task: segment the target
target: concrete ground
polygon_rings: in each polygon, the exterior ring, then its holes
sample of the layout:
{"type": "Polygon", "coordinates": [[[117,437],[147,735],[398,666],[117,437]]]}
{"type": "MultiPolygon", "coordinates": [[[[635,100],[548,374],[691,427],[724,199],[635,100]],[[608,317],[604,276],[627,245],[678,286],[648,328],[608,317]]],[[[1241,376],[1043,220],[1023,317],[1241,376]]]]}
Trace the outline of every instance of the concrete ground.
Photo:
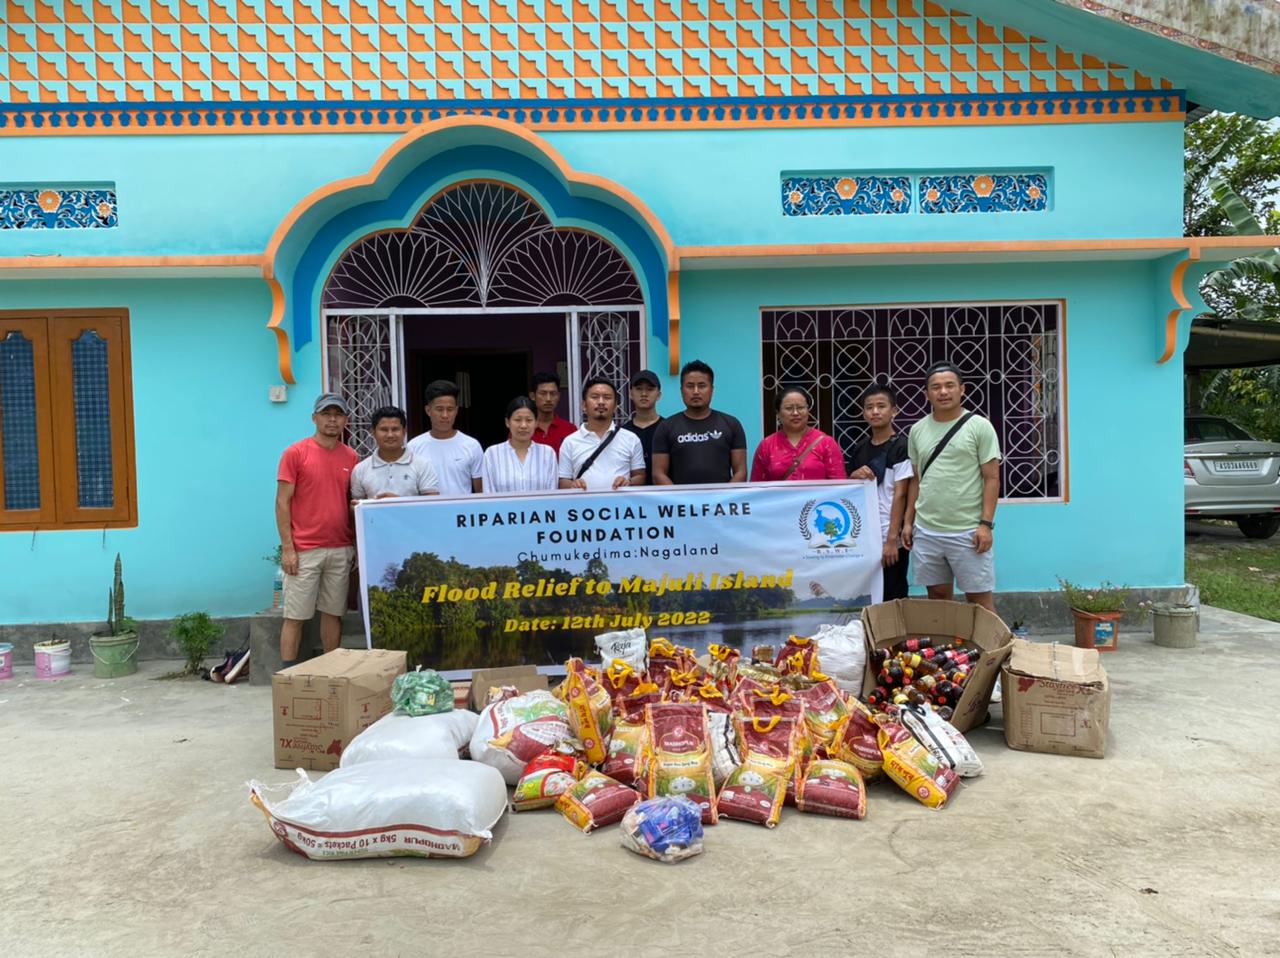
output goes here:
{"type": "Polygon", "coordinates": [[[0,836],[0,953],[8,958],[71,956],[447,955],[756,954],[1246,956],[1280,954],[1280,820],[1273,810],[1280,788],[1273,678],[1280,660],[1280,625],[1207,609],[1198,650],[1155,648],[1148,634],[1130,637],[1106,660],[1114,690],[1110,748],[1104,761],[1019,753],[1005,748],[996,707],[991,725],[970,735],[987,768],[942,811],[928,811],[888,783],[870,786],[868,819],[858,822],[785,812],[777,830],[729,821],[708,830],[703,857],[665,867],[622,850],[614,828],[583,836],[552,810],[506,816],[488,847],[466,861],[384,860],[314,864],[284,849],[247,799],[246,779],[286,782],[294,773],[272,768],[268,688],[156,680],[167,666],[148,662],[138,677],[96,681],[85,666],[57,683],[36,682],[29,667],[0,687],[0,836]]]}

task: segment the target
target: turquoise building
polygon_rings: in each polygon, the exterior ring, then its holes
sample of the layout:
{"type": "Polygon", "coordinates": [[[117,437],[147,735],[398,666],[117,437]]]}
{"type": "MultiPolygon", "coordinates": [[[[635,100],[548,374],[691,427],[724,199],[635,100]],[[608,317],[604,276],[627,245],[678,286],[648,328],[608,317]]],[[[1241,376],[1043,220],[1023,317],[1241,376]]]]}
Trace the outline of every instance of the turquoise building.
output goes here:
{"type": "Polygon", "coordinates": [[[271,603],[274,471],[281,449],[309,432],[312,397],[337,388],[355,404],[354,442],[376,405],[404,404],[421,431],[423,384],[444,376],[463,386],[463,428],[491,441],[502,430],[497,412],[537,368],[562,371],[569,417],[582,379],[652,368],[666,376],[661,412],[681,408],[674,372],[695,357],[717,368],[715,405],[742,418],[752,447],[774,426],[771,399],[780,384],[803,383],[817,396],[819,423],[848,449],[862,434],[856,397],[874,379],[899,387],[905,423],[923,415],[922,370],[945,357],[967,371],[970,404],[994,419],[1006,454],[996,536],[999,590],[1027,594],[1056,589],[1056,576],[1163,590],[1183,585],[1182,352],[1198,304],[1197,280],[1218,263],[1280,243],[1280,238],[1182,236],[1182,131],[1189,113],[1213,108],[1270,116],[1280,108],[1280,57],[1259,49],[1269,11],[1202,24],[1130,16],[1126,5],[1025,0],[804,0],[7,0],[0,14],[0,626],[99,621],[114,555],[123,554],[131,614],[158,621],[192,609],[245,617],[271,603]]]}

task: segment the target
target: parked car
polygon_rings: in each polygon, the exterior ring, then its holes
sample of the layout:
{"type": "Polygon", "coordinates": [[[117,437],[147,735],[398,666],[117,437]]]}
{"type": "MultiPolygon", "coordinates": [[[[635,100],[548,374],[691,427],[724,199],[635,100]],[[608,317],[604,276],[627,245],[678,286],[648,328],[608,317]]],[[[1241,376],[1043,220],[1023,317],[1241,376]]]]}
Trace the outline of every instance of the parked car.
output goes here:
{"type": "Polygon", "coordinates": [[[1190,413],[1185,417],[1184,438],[1185,515],[1234,520],[1244,535],[1252,539],[1267,539],[1280,530],[1280,444],[1257,440],[1235,424],[1221,417],[1190,413]]]}

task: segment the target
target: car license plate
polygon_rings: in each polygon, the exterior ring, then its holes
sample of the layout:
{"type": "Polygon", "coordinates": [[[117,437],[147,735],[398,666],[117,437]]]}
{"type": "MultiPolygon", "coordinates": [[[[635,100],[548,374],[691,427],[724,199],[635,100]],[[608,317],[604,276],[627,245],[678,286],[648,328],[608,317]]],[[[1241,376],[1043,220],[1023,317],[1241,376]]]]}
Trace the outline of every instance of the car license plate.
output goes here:
{"type": "Polygon", "coordinates": [[[1261,471],[1261,461],[1254,459],[1227,459],[1214,461],[1214,471],[1218,473],[1229,473],[1233,474],[1248,473],[1256,473],[1261,471]]]}

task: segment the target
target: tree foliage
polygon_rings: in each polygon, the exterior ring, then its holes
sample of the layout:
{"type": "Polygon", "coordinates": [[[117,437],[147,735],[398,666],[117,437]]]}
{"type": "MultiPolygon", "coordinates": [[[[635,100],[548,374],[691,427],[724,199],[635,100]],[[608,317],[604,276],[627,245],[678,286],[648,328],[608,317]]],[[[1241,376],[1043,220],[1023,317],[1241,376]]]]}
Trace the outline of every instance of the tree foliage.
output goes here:
{"type": "MultiPolygon", "coordinates": [[[[1211,236],[1280,234],[1280,211],[1276,208],[1280,186],[1280,126],[1244,116],[1213,113],[1188,126],[1185,135],[1184,224],[1186,235],[1211,236]]],[[[1199,291],[1216,318],[1227,320],[1239,319],[1280,323],[1280,251],[1274,250],[1238,259],[1204,278],[1199,291]]],[[[1260,438],[1280,440],[1280,366],[1212,372],[1201,401],[1207,411],[1229,417],[1260,438]]]]}

